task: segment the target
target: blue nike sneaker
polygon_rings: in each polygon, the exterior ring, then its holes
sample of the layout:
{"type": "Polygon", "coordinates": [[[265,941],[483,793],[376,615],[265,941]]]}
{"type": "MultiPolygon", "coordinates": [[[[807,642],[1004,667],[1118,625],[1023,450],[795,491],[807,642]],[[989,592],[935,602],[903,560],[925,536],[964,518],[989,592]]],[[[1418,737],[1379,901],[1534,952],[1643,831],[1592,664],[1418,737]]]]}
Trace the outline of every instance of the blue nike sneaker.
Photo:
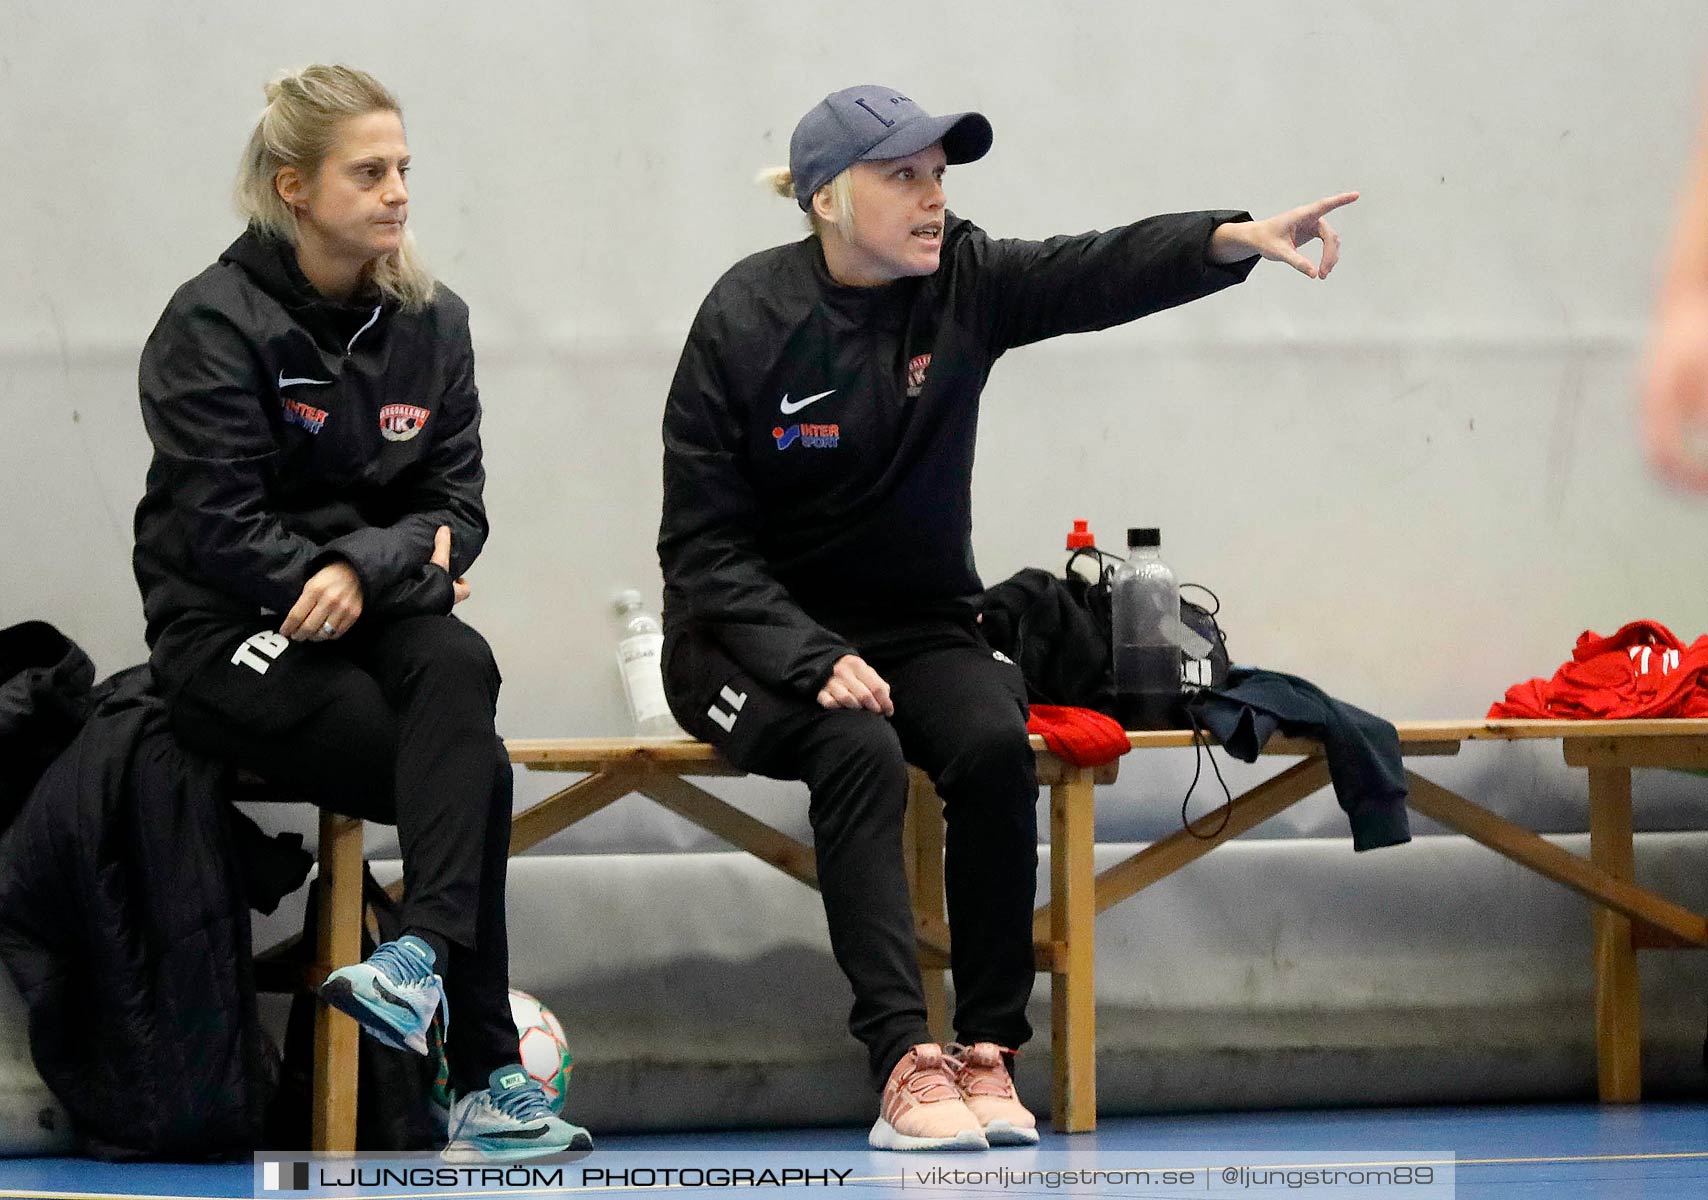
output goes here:
{"type": "Polygon", "coordinates": [[[354,1018],[365,1031],[387,1045],[424,1055],[428,1054],[427,1032],[437,1011],[443,1011],[443,1022],[448,1031],[449,1013],[441,977],[434,972],[435,956],[431,947],[411,934],[381,945],[366,961],[331,972],[318,993],[326,1003],[354,1018]]]}
{"type": "Polygon", "coordinates": [[[457,1098],[449,1117],[449,1141],[441,1156],[447,1161],[459,1163],[508,1162],[560,1154],[584,1155],[593,1149],[590,1133],[555,1116],[541,1086],[518,1064],[498,1068],[489,1075],[489,1087],[457,1098]]]}

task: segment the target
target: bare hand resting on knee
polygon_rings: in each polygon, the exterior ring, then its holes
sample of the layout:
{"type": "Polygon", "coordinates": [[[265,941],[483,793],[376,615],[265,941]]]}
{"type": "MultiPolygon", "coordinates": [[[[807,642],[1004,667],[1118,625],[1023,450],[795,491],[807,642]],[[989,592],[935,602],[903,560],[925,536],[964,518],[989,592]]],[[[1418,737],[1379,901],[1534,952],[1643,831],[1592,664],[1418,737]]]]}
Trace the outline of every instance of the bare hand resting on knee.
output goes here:
{"type": "Polygon", "coordinates": [[[876,671],[859,656],[850,654],[838,659],[828,680],[817,696],[818,704],[827,709],[843,708],[868,710],[886,716],[893,716],[894,708],[890,695],[890,686],[876,671]]]}

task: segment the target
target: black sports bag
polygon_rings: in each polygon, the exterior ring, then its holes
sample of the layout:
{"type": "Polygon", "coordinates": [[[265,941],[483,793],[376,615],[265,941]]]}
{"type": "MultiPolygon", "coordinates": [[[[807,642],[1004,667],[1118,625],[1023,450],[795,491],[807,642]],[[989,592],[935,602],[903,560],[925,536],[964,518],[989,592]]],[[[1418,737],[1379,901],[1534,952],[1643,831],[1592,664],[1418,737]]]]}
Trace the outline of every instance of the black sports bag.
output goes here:
{"type": "MultiPolygon", "coordinates": [[[[1088,551],[1078,550],[1069,559],[1062,578],[1039,568],[1027,568],[987,590],[981,601],[981,629],[990,646],[1011,658],[1021,669],[1031,702],[1079,706],[1116,716],[1112,671],[1111,568],[1103,563],[1095,582],[1072,571],[1075,560],[1088,551]]],[[[1182,657],[1187,690],[1224,684],[1230,667],[1224,634],[1216,618],[1220,601],[1202,585],[1185,584],[1206,593],[1215,607],[1208,609],[1182,598],[1181,621],[1213,644],[1209,657],[1201,661],[1182,657]]]]}

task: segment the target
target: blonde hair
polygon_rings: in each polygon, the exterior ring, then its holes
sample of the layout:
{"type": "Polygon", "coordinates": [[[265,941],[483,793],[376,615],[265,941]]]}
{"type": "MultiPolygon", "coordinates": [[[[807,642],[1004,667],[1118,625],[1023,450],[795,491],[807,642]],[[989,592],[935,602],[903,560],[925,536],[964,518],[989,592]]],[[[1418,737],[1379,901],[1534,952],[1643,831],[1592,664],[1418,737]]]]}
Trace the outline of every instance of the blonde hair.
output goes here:
{"type": "MultiPolygon", "coordinates": [[[[347,66],[314,64],[293,72],[284,72],[264,87],[267,103],[243,151],[235,192],[238,210],[257,229],[295,245],[300,240],[296,215],[279,194],[275,182],[279,170],[289,166],[311,179],[336,144],[339,124],[346,119],[381,111],[403,116],[396,97],[370,74],[347,66]]],[[[381,291],[408,309],[420,309],[432,299],[437,284],[422,262],[411,232],[406,229],[399,249],[380,258],[370,266],[369,278],[381,291]]]]}
{"type": "MultiPolygon", "coordinates": [[[[852,168],[846,168],[823,186],[829,188],[833,217],[829,223],[846,237],[852,236],[854,214],[852,168]]],[[[772,167],[761,171],[756,178],[757,182],[772,189],[779,196],[793,201],[795,197],[793,173],[786,167],[772,167]]],[[[806,214],[812,232],[820,237],[824,235],[826,223],[810,204],[806,214]]]]}

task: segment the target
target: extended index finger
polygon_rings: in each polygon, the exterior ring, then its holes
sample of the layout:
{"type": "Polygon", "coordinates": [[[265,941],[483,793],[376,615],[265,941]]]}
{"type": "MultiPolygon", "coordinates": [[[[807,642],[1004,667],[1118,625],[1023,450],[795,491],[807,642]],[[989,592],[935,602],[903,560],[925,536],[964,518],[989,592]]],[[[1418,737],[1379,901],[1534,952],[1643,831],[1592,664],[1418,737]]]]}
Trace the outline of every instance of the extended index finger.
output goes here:
{"type": "Polygon", "coordinates": [[[1321,199],[1307,206],[1307,212],[1313,217],[1320,217],[1339,208],[1356,201],[1361,194],[1356,191],[1349,191],[1321,199]]]}

